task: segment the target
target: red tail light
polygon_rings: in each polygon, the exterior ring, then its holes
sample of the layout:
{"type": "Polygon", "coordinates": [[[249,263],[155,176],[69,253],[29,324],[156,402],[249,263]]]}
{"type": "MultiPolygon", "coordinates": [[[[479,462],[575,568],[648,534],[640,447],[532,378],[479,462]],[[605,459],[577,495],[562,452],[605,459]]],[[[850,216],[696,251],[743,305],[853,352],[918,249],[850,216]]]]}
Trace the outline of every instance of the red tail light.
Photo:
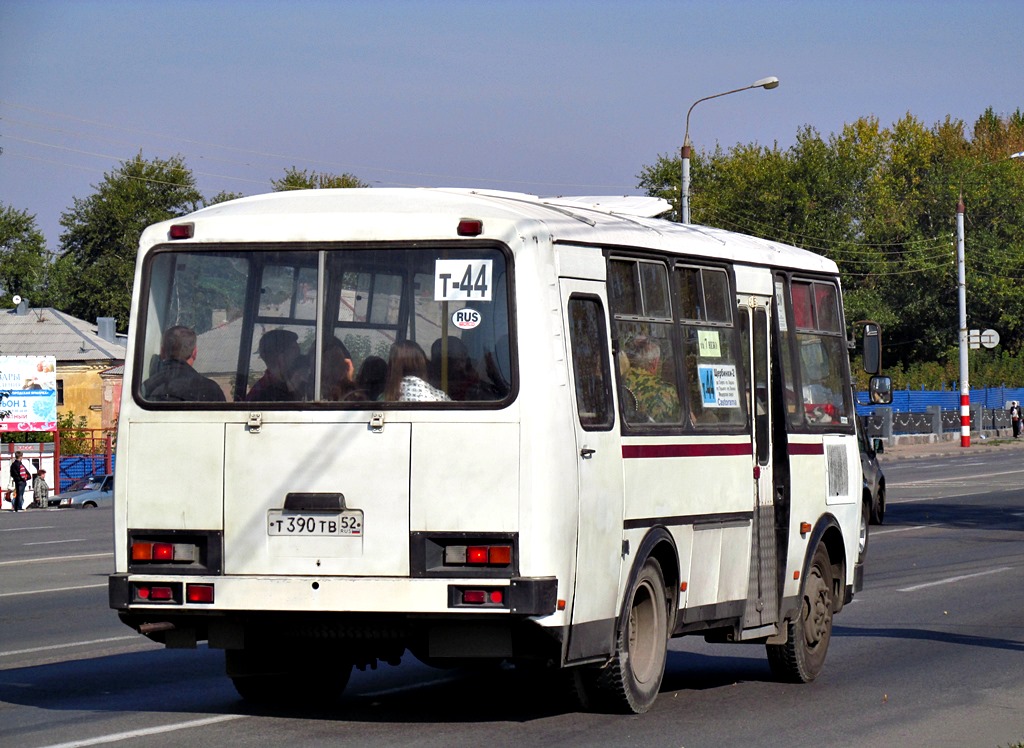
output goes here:
{"type": "Polygon", "coordinates": [[[214,602],[214,586],[211,584],[188,584],[186,587],[186,601],[190,603],[199,603],[210,604],[214,602]]]}

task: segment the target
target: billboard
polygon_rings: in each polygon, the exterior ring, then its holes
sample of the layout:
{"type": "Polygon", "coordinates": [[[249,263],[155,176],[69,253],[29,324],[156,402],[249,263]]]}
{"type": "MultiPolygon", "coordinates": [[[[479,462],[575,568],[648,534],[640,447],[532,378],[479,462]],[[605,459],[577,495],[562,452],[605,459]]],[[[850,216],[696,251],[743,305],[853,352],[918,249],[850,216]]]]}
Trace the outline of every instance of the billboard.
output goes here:
{"type": "Polygon", "coordinates": [[[0,391],[8,395],[0,401],[0,413],[8,412],[6,416],[0,419],[0,432],[56,431],[57,427],[56,359],[52,356],[0,356],[0,391]]]}

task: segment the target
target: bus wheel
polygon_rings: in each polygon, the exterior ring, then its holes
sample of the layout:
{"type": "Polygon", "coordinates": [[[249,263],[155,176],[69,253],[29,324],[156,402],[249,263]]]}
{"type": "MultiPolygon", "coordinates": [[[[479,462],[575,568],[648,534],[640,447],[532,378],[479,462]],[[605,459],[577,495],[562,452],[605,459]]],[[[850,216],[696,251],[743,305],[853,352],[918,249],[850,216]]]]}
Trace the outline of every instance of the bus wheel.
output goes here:
{"type": "Polygon", "coordinates": [[[782,680],[804,683],[812,681],[818,676],[823,667],[831,635],[834,605],[832,568],[828,553],[823,544],[818,543],[809,572],[804,581],[798,618],[787,622],[787,643],[777,645],[767,644],[768,661],[774,674],[782,680]]]}
{"type": "Polygon", "coordinates": [[[239,695],[248,702],[269,706],[322,706],[338,701],[347,684],[352,670],[351,662],[341,657],[313,649],[299,650],[283,647],[273,650],[261,648],[234,650],[225,650],[226,671],[239,695]]]}
{"type": "Polygon", "coordinates": [[[644,713],[652,706],[659,692],[665,669],[668,639],[668,616],[665,584],[660,564],[654,558],[648,558],[629,592],[625,619],[618,634],[615,653],[609,663],[595,675],[594,688],[599,703],[614,711],[644,713]]]}
{"type": "Polygon", "coordinates": [[[858,559],[859,563],[865,563],[869,541],[869,529],[871,513],[869,495],[862,503],[858,540],[858,559]]]}

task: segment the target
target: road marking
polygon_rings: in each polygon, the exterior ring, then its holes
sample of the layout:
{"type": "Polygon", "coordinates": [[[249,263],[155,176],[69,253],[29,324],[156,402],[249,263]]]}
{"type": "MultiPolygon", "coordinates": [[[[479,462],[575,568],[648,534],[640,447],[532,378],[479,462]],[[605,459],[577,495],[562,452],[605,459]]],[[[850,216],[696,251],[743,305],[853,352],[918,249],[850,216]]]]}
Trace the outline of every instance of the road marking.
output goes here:
{"type": "Polygon", "coordinates": [[[919,526],[895,528],[891,528],[883,530],[871,530],[869,534],[872,537],[880,535],[924,529],[935,526],[933,525],[922,525],[919,526]]]}
{"type": "Polygon", "coordinates": [[[72,648],[132,639],[149,642],[137,635],[124,635],[126,636],[111,637],[100,639],[76,642],[31,648],[19,650],[0,652],[0,657],[22,655],[54,650],[72,648]]]}
{"type": "MultiPolygon", "coordinates": [[[[898,484],[902,487],[910,485],[936,485],[942,483],[947,483],[947,481],[939,481],[941,480],[932,479],[917,481],[902,481],[898,484]]],[[[987,474],[986,478],[1004,475],[1014,475],[1019,474],[1022,470],[1013,470],[1009,471],[1004,471],[987,474]]],[[[975,478],[971,476],[964,476],[962,480],[974,480],[975,478]]]]}
{"type": "Polygon", "coordinates": [[[960,498],[970,496],[981,496],[986,494],[972,493],[955,494],[931,497],[909,498],[891,500],[887,498],[887,505],[913,503],[933,501],[944,500],[956,498],[960,498]]]}
{"type": "Polygon", "coordinates": [[[960,581],[1010,570],[1012,567],[1000,567],[998,568],[976,573],[954,577],[937,581],[920,584],[905,588],[897,589],[900,592],[909,592],[931,587],[960,581]]]}
{"type": "Polygon", "coordinates": [[[32,530],[55,529],[56,526],[37,526],[35,527],[24,527],[10,528],[0,529],[0,532],[19,532],[32,530]]]}
{"type": "Polygon", "coordinates": [[[41,541],[26,543],[22,544],[25,546],[32,546],[67,543],[80,542],[85,542],[87,539],[61,539],[63,540],[47,541],[41,541]]]}
{"type": "Polygon", "coordinates": [[[227,714],[185,722],[106,735],[93,738],[51,745],[44,748],[81,748],[126,740],[198,727],[245,718],[249,715],[227,714]]]}
{"type": "Polygon", "coordinates": [[[109,557],[113,557],[113,552],[104,552],[102,553],[82,554],[74,555],[51,557],[23,559],[0,562],[0,566],[30,563],[64,561],[92,558],[109,557]]]}
{"type": "Polygon", "coordinates": [[[106,587],[109,585],[105,583],[103,584],[96,584],[68,587],[26,591],[5,593],[0,593],[0,598],[27,595],[40,594],[88,589],[106,587]]]}

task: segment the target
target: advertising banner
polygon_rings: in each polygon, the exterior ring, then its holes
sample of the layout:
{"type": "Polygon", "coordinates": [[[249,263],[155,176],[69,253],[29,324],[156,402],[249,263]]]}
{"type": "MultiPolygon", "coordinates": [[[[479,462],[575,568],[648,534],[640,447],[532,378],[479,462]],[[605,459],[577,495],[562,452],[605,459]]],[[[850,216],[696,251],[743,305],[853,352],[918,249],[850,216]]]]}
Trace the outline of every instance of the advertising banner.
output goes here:
{"type": "Polygon", "coordinates": [[[56,359],[52,356],[0,356],[0,392],[8,394],[0,402],[0,414],[7,413],[0,421],[0,432],[55,431],[57,427],[56,359]]]}

